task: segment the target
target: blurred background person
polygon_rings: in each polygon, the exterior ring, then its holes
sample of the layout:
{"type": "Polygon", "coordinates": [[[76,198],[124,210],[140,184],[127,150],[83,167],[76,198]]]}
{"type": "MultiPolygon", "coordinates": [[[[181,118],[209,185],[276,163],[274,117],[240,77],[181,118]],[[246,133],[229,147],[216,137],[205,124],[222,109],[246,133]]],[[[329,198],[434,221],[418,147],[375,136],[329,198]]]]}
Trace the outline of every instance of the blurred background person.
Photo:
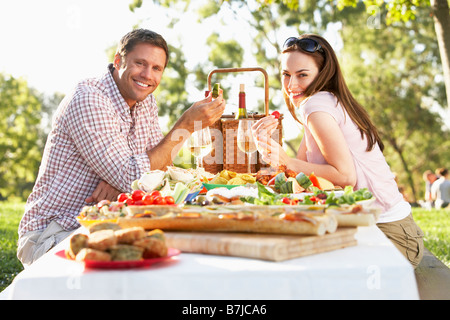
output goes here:
{"type": "Polygon", "coordinates": [[[439,177],[433,184],[431,188],[431,193],[434,200],[435,206],[438,209],[443,209],[449,207],[450,199],[450,180],[448,180],[448,169],[444,168],[440,168],[436,170],[438,171],[439,177]]]}
{"type": "Polygon", "coordinates": [[[430,170],[426,170],[423,174],[423,178],[425,182],[425,195],[424,193],[425,207],[427,208],[431,208],[434,206],[434,202],[432,198],[431,191],[432,184],[437,180],[437,176],[430,170]]]}

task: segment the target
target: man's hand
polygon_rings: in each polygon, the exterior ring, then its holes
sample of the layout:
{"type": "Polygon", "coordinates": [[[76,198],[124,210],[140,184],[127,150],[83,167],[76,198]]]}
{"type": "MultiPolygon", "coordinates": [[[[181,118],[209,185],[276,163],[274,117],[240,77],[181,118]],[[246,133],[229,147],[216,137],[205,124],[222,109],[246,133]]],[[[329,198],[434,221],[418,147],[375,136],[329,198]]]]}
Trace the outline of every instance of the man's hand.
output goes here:
{"type": "Polygon", "coordinates": [[[211,93],[204,99],[194,103],[189,109],[185,111],[176,126],[178,125],[183,128],[185,128],[190,132],[213,125],[217,120],[219,120],[225,110],[226,102],[223,97],[223,92],[224,91],[220,90],[219,95],[215,100],[212,100],[211,93]],[[201,123],[201,127],[197,127],[197,123],[201,123]]]}
{"type": "Polygon", "coordinates": [[[94,191],[91,196],[86,199],[85,200],[86,203],[90,203],[94,202],[96,203],[102,200],[106,200],[113,201],[117,200],[117,197],[121,192],[110,185],[106,182],[102,180],[100,182],[94,191]]]}
{"type": "Polygon", "coordinates": [[[164,170],[165,167],[171,164],[186,140],[193,132],[212,125],[220,119],[224,111],[226,103],[223,97],[223,93],[220,91],[218,98],[214,100],[212,100],[211,92],[207,98],[206,98],[195,103],[187,110],[183,114],[174,126],[158,145],[146,152],[150,160],[151,168],[155,170],[157,169],[164,170]]]}

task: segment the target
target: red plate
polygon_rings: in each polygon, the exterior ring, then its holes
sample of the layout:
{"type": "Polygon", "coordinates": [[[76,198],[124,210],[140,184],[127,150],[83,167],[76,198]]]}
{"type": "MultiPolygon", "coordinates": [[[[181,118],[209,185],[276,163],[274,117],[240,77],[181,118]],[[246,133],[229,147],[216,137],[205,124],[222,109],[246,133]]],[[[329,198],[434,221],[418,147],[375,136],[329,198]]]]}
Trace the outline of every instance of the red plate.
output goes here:
{"type": "MultiPolygon", "coordinates": [[[[171,258],[172,257],[180,254],[180,250],[173,248],[168,248],[168,252],[167,256],[149,259],[136,260],[120,261],[93,261],[87,260],[83,262],[86,268],[114,269],[123,269],[134,268],[147,267],[151,265],[171,258]]],[[[75,260],[68,259],[65,254],[64,249],[55,253],[55,255],[69,260],[73,261],[75,260]]]]}

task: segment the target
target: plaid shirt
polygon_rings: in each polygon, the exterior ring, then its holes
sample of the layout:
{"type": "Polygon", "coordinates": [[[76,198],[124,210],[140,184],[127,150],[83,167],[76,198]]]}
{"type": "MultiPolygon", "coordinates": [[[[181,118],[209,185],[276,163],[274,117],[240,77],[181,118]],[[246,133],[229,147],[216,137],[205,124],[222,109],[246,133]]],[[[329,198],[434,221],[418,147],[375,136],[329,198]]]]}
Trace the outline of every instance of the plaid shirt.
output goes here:
{"type": "Polygon", "coordinates": [[[19,226],[19,236],[29,231],[44,229],[52,220],[56,220],[65,230],[72,230],[80,226],[75,218],[86,204],[85,199],[90,196],[102,179],[122,192],[130,192],[132,182],[150,169],[150,162],[146,152],[160,142],[163,137],[158,120],[158,110],[154,96],[150,95],[131,109],[121,95],[112,76],[112,63],[102,78],[89,79],[80,82],[72,93],[65,97],[59,106],[54,117],[52,129],[48,137],[36,183],[27,201],[24,215],[19,226]]]}

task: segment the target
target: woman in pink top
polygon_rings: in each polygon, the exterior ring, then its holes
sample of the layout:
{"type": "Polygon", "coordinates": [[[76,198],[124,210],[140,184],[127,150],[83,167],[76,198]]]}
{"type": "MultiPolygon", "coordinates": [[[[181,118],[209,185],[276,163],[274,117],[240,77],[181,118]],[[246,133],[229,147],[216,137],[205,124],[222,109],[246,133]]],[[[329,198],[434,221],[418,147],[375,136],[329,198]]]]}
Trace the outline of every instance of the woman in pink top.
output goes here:
{"type": "Polygon", "coordinates": [[[313,172],[339,186],[353,186],[355,190],[367,187],[374,195],[377,205],[383,210],[377,225],[414,266],[418,265],[423,255],[423,233],[413,220],[409,203],[405,201],[397,186],[394,175],[391,171],[382,153],[384,146],[375,127],[364,108],[354,99],[345,82],[336,56],[332,48],[324,38],[316,35],[307,34],[297,38],[293,37],[286,39],[281,57],[283,94],[289,110],[294,119],[303,125],[305,131],[296,158],[289,157],[280,145],[274,139],[268,139],[276,128],[278,121],[272,116],[266,117],[257,122],[254,127],[263,160],[273,165],[285,164],[289,169],[309,175],[313,172]]]}

